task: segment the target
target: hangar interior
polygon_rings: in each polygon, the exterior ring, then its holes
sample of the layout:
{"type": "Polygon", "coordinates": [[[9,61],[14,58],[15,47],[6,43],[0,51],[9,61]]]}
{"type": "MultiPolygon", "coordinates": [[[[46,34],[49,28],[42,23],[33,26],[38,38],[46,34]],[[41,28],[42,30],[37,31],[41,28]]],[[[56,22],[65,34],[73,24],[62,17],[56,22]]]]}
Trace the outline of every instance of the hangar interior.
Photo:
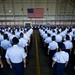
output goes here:
{"type": "MultiPolygon", "coordinates": [[[[12,27],[13,25],[13,27],[22,26],[22,27],[26,25],[26,24],[33,25],[38,25],[42,26],[43,24],[43,26],[48,24],[54,26],[59,26],[59,25],[64,27],[65,26],[74,26],[75,28],[75,0],[0,0],[0,26],[4,27],[8,26],[7,25],[12,27]],[[34,8],[43,8],[44,10],[44,14],[43,18],[28,18],[28,14],[27,9],[31,8],[29,9],[34,8]]],[[[42,39],[42,36],[41,38],[39,31],[38,33],[38,29],[33,27],[34,31],[32,35],[30,37],[31,42],[30,40],[29,51],[29,55],[28,55],[26,64],[27,66],[24,70],[24,74],[27,75],[53,75],[54,70],[53,69],[55,68],[50,68],[49,65],[49,57],[44,55],[47,53],[46,49],[49,49],[44,47],[44,39],[42,39]]],[[[12,69],[10,69],[10,68],[6,62],[6,60],[3,60],[4,68],[3,66],[3,71],[5,74],[3,75],[13,75],[12,69]]],[[[69,64],[67,67],[64,75],[75,75],[75,71],[72,64],[69,64]]],[[[5,34],[7,31],[7,29],[5,29],[5,34]]],[[[1,38],[1,34],[0,36],[1,38]]]]}
{"type": "Polygon", "coordinates": [[[0,0],[0,25],[24,25],[26,21],[27,22],[28,22],[32,24],[39,24],[39,25],[41,24],[46,25],[44,24],[50,23],[52,25],[73,25],[75,24],[74,19],[75,21],[75,0],[0,0]],[[27,11],[28,8],[44,8],[44,17],[42,18],[28,18],[27,11]]]}

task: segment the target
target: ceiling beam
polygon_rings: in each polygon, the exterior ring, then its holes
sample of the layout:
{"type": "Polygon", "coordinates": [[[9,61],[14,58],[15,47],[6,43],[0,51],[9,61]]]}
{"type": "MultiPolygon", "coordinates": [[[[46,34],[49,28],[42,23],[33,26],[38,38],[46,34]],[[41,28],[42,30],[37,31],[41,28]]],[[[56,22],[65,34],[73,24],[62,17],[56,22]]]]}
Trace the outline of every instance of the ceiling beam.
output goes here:
{"type": "Polygon", "coordinates": [[[7,0],[1,0],[0,4],[5,2],[7,0]]]}

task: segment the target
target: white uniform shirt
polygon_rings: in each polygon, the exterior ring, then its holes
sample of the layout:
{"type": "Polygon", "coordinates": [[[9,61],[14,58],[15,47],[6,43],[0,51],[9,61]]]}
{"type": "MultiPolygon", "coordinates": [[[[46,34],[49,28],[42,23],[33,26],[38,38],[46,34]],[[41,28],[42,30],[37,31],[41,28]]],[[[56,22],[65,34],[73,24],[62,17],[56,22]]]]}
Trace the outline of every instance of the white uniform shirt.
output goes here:
{"type": "Polygon", "coordinates": [[[27,42],[31,40],[30,39],[26,33],[24,34],[24,38],[27,42]]]}
{"type": "Polygon", "coordinates": [[[12,40],[14,37],[18,37],[14,35],[11,35],[11,37],[9,37],[9,41],[12,42],[12,40]]]}
{"type": "Polygon", "coordinates": [[[27,34],[26,35],[30,38],[30,36],[31,36],[29,31],[25,33],[27,34]]]}
{"type": "Polygon", "coordinates": [[[21,33],[24,33],[24,31],[22,30],[18,31],[21,33]]]}
{"type": "Polygon", "coordinates": [[[4,40],[3,35],[0,34],[0,44],[1,42],[2,41],[4,40]]]}
{"type": "Polygon", "coordinates": [[[59,34],[63,37],[61,38],[64,38],[66,34],[65,35],[65,31],[64,31],[59,34]]]}
{"type": "Polygon", "coordinates": [[[11,41],[5,40],[4,39],[1,43],[1,47],[5,50],[6,50],[10,47],[12,46],[10,42],[11,41]]]}
{"type": "Polygon", "coordinates": [[[42,37],[45,33],[45,31],[42,31],[41,34],[42,37]]]}
{"type": "Polygon", "coordinates": [[[66,63],[66,61],[69,61],[69,54],[67,52],[63,51],[58,51],[60,52],[56,52],[53,57],[52,59],[58,63],[66,63]]]}
{"type": "Polygon", "coordinates": [[[8,35],[8,33],[10,32],[6,31],[3,33],[8,35]]]}
{"type": "Polygon", "coordinates": [[[42,30],[40,27],[39,30],[40,34],[42,30]]]}
{"type": "Polygon", "coordinates": [[[41,29],[39,29],[40,34],[44,31],[41,29]]]}
{"type": "Polygon", "coordinates": [[[44,40],[45,39],[47,38],[47,34],[46,33],[42,36],[44,40]]]}
{"type": "Polygon", "coordinates": [[[16,32],[15,34],[19,39],[20,37],[20,32],[16,32]]]}
{"type": "Polygon", "coordinates": [[[21,47],[23,47],[23,48],[27,46],[28,45],[26,40],[24,38],[20,38],[19,41],[18,45],[21,47]]]}
{"type": "Polygon", "coordinates": [[[57,36],[56,34],[56,42],[61,42],[62,41],[62,37],[59,33],[57,36]]]}
{"type": "Polygon", "coordinates": [[[48,47],[50,50],[54,50],[58,48],[58,43],[54,41],[52,41],[51,44],[50,42],[48,47]]]}
{"type": "Polygon", "coordinates": [[[49,33],[50,34],[52,35],[53,33],[51,29],[49,33]]]}
{"type": "Polygon", "coordinates": [[[47,33],[50,34],[50,30],[47,30],[47,33]]]}
{"type": "Polygon", "coordinates": [[[73,32],[68,33],[73,37],[73,32]]]}
{"type": "Polygon", "coordinates": [[[52,41],[51,38],[52,37],[48,37],[43,41],[48,44],[52,41]]]}
{"type": "Polygon", "coordinates": [[[72,42],[68,40],[62,43],[66,44],[65,45],[66,49],[71,49],[73,46],[72,42]]]}
{"type": "Polygon", "coordinates": [[[52,36],[56,36],[56,33],[52,33],[51,36],[52,38],[52,36]]]}
{"type": "Polygon", "coordinates": [[[33,32],[33,29],[31,28],[29,31],[30,36],[33,32]]]}
{"type": "Polygon", "coordinates": [[[72,32],[75,31],[75,28],[72,28],[72,32]]]}
{"type": "Polygon", "coordinates": [[[24,59],[27,55],[24,50],[24,48],[20,47],[17,45],[13,45],[13,47],[7,49],[5,57],[8,59],[10,59],[12,63],[19,63],[23,61],[23,57],[24,59]]]}
{"type": "Polygon", "coordinates": [[[8,38],[9,38],[13,35],[11,33],[8,33],[8,38]]]}

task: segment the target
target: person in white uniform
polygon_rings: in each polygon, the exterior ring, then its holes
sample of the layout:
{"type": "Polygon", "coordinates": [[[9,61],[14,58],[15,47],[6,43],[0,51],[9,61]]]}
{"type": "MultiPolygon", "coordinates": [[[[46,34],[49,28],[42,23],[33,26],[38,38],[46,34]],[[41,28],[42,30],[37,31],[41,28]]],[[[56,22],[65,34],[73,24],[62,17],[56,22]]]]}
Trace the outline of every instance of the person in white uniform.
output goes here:
{"type": "Polygon", "coordinates": [[[49,59],[50,61],[49,62],[51,68],[52,62],[52,58],[54,54],[54,53],[58,51],[58,44],[59,43],[55,42],[55,36],[52,36],[52,41],[53,42],[49,43],[48,50],[49,59]]]}
{"type": "Polygon", "coordinates": [[[5,33],[0,30],[0,45],[2,40],[3,41],[4,40],[3,36],[4,34],[5,33]]]}
{"type": "Polygon", "coordinates": [[[60,51],[55,53],[52,59],[53,59],[52,66],[53,68],[54,66],[54,75],[63,75],[65,70],[66,65],[67,66],[69,59],[69,55],[66,51],[65,53],[65,45],[63,43],[60,48],[59,46],[60,51]]]}
{"type": "Polygon", "coordinates": [[[24,31],[24,38],[28,43],[28,45],[30,45],[30,41],[31,41],[27,34],[25,30],[24,31]]]}
{"type": "Polygon", "coordinates": [[[1,41],[1,47],[3,48],[1,48],[3,51],[3,58],[5,58],[5,54],[7,49],[12,46],[9,40],[8,39],[8,35],[6,34],[4,34],[4,39],[5,40],[1,41]]]}
{"type": "Polygon", "coordinates": [[[12,30],[12,34],[9,38],[9,40],[12,44],[12,39],[15,37],[19,38],[15,35],[15,30],[12,30]]]}
{"type": "Polygon", "coordinates": [[[47,38],[44,40],[45,44],[49,45],[49,44],[52,40],[49,33],[47,34],[47,38]]]}
{"type": "Polygon", "coordinates": [[[28,49],[27,46],[28,46],[27,42],[24,38],[24,37],[23,33],[20,33],[20,37],[18,45],[21,47],[23,47],[25,49],[26,53],[28,53],[28,49]]]}
{"type": "Polygon", "coordinates": [[[66,41],[62,43],[66,44],[65,45],[66,49],[65,51],[69,53],[70,54],[71,54],[73,46],[72,41],[71,43],[69,35],[66,35],[66,41]]]}
{"type": "Polygon", "coordinates": [[[9,64],[10,68],[12,68],[13,74],[14,75],[24,75],[24,68],[26,68],[26,58],[27,54],[25,53],[24,48],[18,46],[19,41],[15,36],[12,40],[13,46],[12,47],[7,49],[5,57],[8,64],[9,64]]]}
{"type": "Polygon", "coordinates": [[[61,36],[59,31],[57,31],[56,40],[56,41],[58,44],[60,46],[62,42],[62,36],[61,36]]]}
{"type": "Polygon", "coordinates": [[[47,32],[46,30],[44,35],[43,33],[43,37],[42,35],[43,38],[43,42],[47,37],[47,32]]]}
{"type": "Polygon", "coordinates": [[[6,34],[4,34],[4,39],[1,43],[1,47],[5,50],[8,50],[6,49],[12,46],[9,40],[8,39],[8,35],[6,34]]]}
{"type": "Polygon", "coordinates": [[[48,32],[47,37],[44,41],[44,46],[46,51],[46,55],[47,55],[47,51],[48,47],[49,44],[52,40],[49,33],[48,32]]]}

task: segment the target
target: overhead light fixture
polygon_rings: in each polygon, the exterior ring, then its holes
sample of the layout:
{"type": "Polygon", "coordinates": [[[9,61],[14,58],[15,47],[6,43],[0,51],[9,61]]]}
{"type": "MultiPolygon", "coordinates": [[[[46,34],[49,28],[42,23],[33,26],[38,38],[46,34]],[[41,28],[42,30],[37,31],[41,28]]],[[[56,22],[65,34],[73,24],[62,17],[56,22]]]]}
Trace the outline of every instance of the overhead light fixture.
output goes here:
{"type": "Polygon", "coordinates": [[[8,3],[9,11],[7,12],[11,13],[10,3],[9,0],[8,1],[8,3]]]}
{"type": "Polygon", "coordinates": [[[12,10],[9,10],[9,14],[11,11],[12,10]]]}

